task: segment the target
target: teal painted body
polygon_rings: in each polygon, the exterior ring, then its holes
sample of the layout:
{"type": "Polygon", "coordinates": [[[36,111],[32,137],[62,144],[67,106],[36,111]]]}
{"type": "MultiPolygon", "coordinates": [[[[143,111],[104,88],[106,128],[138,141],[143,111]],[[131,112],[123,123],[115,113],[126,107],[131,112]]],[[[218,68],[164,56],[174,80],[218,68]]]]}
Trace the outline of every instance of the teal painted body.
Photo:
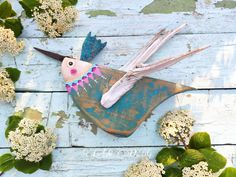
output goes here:
{"type": "Polygon", "coordinates": [[[118,136],[128,136],[132,134],[142,122],[146,120],[151,114],[154,108],[166,99],[175,94],[181,92],[188,90],[192,90],[193,88],[180,85],[164,81],[146,77],[138,81],[132,89],[128,92],[115,104],[111,108],[105,109],[100,103],[103,94],[117,81],[126,73],[120,71],[102,67],[101,70],[103,75],[106,79],[97,76],[96,79],[97,83],[91,80],[89,85],[86,86],[86,92],[83,88],[76,91],[72,89],[71,94],[76,106],[94,122],[98,126],[104,130],[110,133],[114,134],[118,136]]]}

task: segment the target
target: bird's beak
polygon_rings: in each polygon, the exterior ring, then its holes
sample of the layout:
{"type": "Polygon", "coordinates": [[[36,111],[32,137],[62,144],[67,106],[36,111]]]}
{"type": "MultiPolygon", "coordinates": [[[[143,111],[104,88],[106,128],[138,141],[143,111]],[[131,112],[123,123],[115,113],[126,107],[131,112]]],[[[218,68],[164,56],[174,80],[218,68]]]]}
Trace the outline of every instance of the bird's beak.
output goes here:
{"type": "Polygon", "coordinates": [[[67,56],[63,56],[59,54],[48,51],[34,47],[34,49],[47,56],[55,59],[62,62],[64,58],[69,57],[70,58],[72,57],[67,56]]]}

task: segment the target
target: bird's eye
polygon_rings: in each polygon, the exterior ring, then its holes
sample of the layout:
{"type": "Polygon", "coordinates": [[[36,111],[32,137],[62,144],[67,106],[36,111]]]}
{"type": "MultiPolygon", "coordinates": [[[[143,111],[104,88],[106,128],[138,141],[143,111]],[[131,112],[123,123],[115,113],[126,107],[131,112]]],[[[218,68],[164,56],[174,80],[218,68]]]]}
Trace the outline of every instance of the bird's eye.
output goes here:
{"type": "Polygon", "coordinates": [[[73,61],[69,61],[67,65],[69,66],[67,67],[73,67],[74,66],[74,62],[73,61]]]}

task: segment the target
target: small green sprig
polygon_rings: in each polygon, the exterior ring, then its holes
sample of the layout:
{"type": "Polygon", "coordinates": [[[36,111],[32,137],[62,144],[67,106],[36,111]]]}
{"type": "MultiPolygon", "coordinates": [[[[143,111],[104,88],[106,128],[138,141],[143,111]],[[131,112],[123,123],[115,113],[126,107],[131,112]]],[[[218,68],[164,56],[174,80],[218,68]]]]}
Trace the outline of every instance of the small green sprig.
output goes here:
{"type": "Polygon", "coordinates": [[[23,28],[20,18],[18,17],[17,16],[16,12],[12,9],[12,5],[7,1],[4,1],[4,2],[0,4],[0,26],[1,26],[7,29],[11,29],[14,33],[16,38],[17,37],[20,36],[22,32],[23,28]]]}

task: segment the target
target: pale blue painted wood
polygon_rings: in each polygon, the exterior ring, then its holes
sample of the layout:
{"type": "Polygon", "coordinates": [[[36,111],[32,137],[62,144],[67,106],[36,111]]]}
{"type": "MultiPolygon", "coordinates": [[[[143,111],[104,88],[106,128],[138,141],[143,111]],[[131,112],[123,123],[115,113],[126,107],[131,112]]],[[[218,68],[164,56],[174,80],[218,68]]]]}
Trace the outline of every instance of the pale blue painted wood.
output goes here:
{"type": "MultiPolygon", "coordinates": [[[[158,147],[145,147],[141,148],[85,148],[59,148],[53,152],[53,164],[52,168],[50,172],[41,171],[41,169],[32,175],[26,175],[15,170],[12,170],[7,173],[2,176],[4,177],[27,177],[31,176],[36,177],[90,177],[122,177],[125,171],[130,165],[139,161],[143,158],[148,157],[153,160],[155,159],[156,153],[162,148],[158,147]]],[[[229,159],[227,166],[236,165],[235,150],[236,150],[235,146],[218,146],[214,148],[216,148],[218,152],[222,153],[229,159]]],[[[0,150],[0,153],[8,152],[5,150],[0,150]]]]}
{"type": "MultiPolygon", "coordinates": [[[[93,62],[118,69],[135,55],[142,46],[160,29],[164,27],[172,28],[184,22],[188,23],[188,27],[172,40],[155,55],[153,59],[179,54],[187,50],[207,44],[213,45],[210,49],[193,57],[187,62],[182,62],[175,66],[152,75],[153,77],[200,88],[236,88],[236,59],[236,27],[235,23],[236,9],[216,9],[213,4],[216,0],[212,1],[198,0],[196,13],[182,13],[142,15],[139,11],[153,0],[132,1],[120,0],[95,0],[91,1],[81,0],[77,7],[80,11],[80,19],[76,23],[76,27],[70,32],[65,34],[66,38],[52,39],[46,38],[31,19],[22,19],[25,29],[21,37],[26,41],[26,50],[18,57],[0,56],[0,61],[4,67],[8,66],[17,67],[22,70],[22,78],[17,84],[17,89],[25,92],[17,94],[16,109],[8,104],[0,103],[0,153],[7,152],[4,148],[8,146],[4,138],[5,121],[12,112],[31,106],[40,110],[43,114],[49,127],[54,127],[57,119],[52,113],[63,110],[66,114],[70,114],[70,118],[63,128],[56,130],[59,138],[58,148],[54,153],[54,164],[51,172],[38,172],[31,176],[38,177],[69,177],[74,176],[83,177],[87,176],[96,177],[117,177],[122,176],[124,170],[131,164],[146,155],[153,159],[160,148],[148,148],[144,146],[151,146],[166,145],[156,133],[156,123],[162,114],[174,108],[186,108],[191,110],[197,118],[197,124],[194,130],[210,131],[213,142],[220,145],[217,149],[225,155],[231,163],[235,165],[235,158],[236,146],[226,146],[225,143],[236,144],[236,139],[231,135],[236,133],[234,128],[236,111],[235,105],[236,97],[235,89],[231,90],[187,92],[171,98],[162,104],[154,111],[154,115],[146,122],[131,137],[124,139],[111,136],[99,129],[96,135],[92,134],[89,122],[86,127],[81,125],[81,121],[76,114],[77,108],[72,106],[72,101],[68,97],[67,93],[57,93],[53,91],[64,91],[64,84],[60,72],[60,64],[37,53],[31,48],[35,46],[50,49],[67,55],[80,56],[82,43],[88,32],[92,30],[93,33],[102,36],[102,40],[108,41],[108,45],[100,55],[93,62]],[[108,9],[116,13],[117,17],[101,16],[89,19],[86,13],[92,9],[108,9]],[[26,90],[36,90],[40,93],[26,93],[26,90]],[[84,148],[75,147],[71,146],[83,146],[84,148]],[[49,91],[49,93],[41,93],[43,91],[49,91]],[[131,146],[143,146],[134,148],[131,146]]],[[[23,177],[28,176],[13,170],[2,177],[10,177],[14,176],[23,177]]],[[[18,3],[14,0],[10,0],[19,14],[22,10],[18,3]]]]}

